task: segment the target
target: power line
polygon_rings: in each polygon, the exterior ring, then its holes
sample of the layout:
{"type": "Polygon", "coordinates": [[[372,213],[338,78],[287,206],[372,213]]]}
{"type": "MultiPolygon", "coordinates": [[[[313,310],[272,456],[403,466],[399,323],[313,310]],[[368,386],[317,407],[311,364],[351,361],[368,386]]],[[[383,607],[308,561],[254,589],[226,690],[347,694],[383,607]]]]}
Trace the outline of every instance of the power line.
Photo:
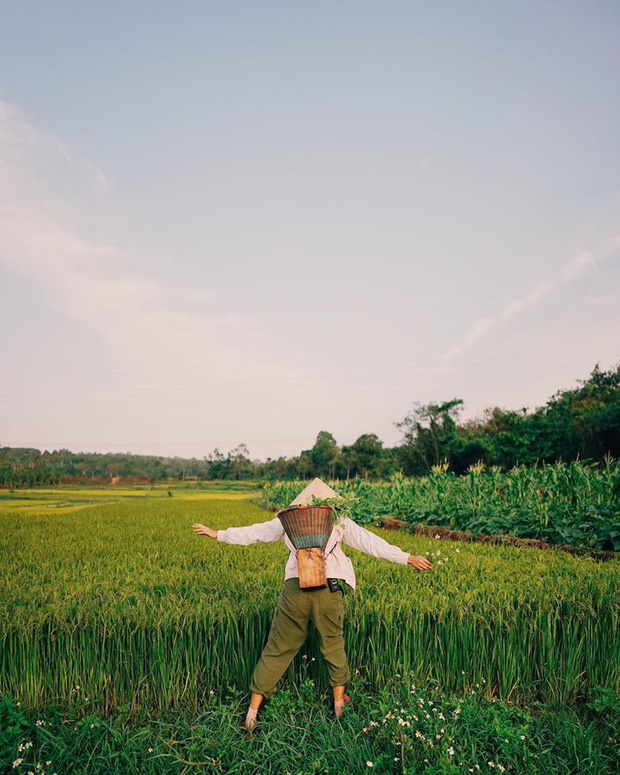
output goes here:
{"type": "MultiPolygon", "coordinates": [[[[163,375],[178,374],[185,368],[194,373],[197,365],[186,366],[154,367],[145,366],[132,368],[122,367],[60,367],[46,364],[41,366],[3,366],[1,370],[5,373],[60,373],[64,372],[82,374],[151,375],[159,373],[163,375]]],[[[350,365],[342,363],[330,367],[330,372],[349,369],[353,374],[364,373],[368,366],[400,369],[441,367],[445,365],[440,359],[416,359],[410,362],[402,361],[384,361],[373,359],[368,360],[365,367],[358,364],[350,365]]],[[[527,359],[539,358],[564,360],[568,357],[590,357],[595,361],[604,355],[616,354],[620,361],[619,348],[611,350],[600,350],[593,354],[591,350],[587,352],[570,351],[561,353],[557,351],[528,353],[527,359]]],[[[497,363],[498,355],[476,358],[464,358],[457,356],[460,365],[456,364],[452,368],[465,368],[467,364],[497,363]]],[[[211,367],[215,374],[227,374],[234,365],[242,369],[247,364],[244,360],[226,367],[211,367]]],[[[206,376],[195,376],[186,378],[195,381],[207,381],[213,378],[213,374],[206,376]]],[[[285,371],[278,374],[278,381],[289,376],[293,380],[296,374],[289,374],[285,371]]],[[[314,367],[306,366],[298,370],[312,372],[314,367]]],[[[511,356],[516,369],[518,367],[517,358],[511,356]]],[[[272,366],[267,366],[270,372],[274,371],[272,366]]]]}

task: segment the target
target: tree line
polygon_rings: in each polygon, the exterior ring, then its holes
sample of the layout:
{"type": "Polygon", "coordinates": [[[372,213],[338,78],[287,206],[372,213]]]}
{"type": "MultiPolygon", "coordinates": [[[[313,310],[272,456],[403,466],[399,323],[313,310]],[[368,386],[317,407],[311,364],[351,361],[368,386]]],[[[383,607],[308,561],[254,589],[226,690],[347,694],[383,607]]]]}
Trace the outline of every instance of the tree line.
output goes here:
{"type": "Polygon", "coordinates": [[[531,412],[525,407],[519,410],[507,410],[497,407],[486,409],[481,417],[463,422],[458,421],[464,402],[459,397],[439,403],[415,403],[409,413],[394,425],[403,433],[399,444],[387,448],[375,433],[364,433],[351,445],[339,445],[330,431],[320,430],[312,447],[293,457],[268,458],[264,461],[252,459],[246,445],[242,444],[225,454],[216,448],[204,458],[189,458],[142,455],[130,453],[75,453],[66,449],[47,451],[29,448],[0,447],[0,487],[18,487],[81,482],[109,481],[116,478],[153,483],[171,480],[272,480],[303,479],[313,477],[383,479],[398,471],[409,476],[426,475],[435,464],[447,463],[450,470],[460,475],[478,461],[506,470],[515,466],[580,459],[602,463],[606,456],[618,458],[620,454],[620,364],[606,372],[597,365],[586,380],[578,380],[580,387],[556,392],[544,405],[531,412]]]}

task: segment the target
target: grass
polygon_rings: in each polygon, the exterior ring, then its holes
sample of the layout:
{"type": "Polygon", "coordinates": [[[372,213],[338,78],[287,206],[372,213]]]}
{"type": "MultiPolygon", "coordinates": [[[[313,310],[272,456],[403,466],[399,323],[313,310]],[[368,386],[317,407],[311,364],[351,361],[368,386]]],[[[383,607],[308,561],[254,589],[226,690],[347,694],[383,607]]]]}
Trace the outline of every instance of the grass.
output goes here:
{"type": "Polygon", "coordinates": [[[307,676],[300,683],[277,692],[260,713],[256,737],[247,741],[239,729],[248,697],[229,690],[224,698],[208,697],[196,712],[130,713],[128,707],[106,716],[86,710],[78,702],[62,709],[49,707],[43,711],[28,709],[7,697],[0,698],[0,765],[8,772],[35,772],[44,775],[125,775],[130,772],[151,775],[201,772],[273,775],[308,775],[373,772],[413,775],[420,772],[451,775],[473,772],[538,775],[558,775],[587,772],[602,775],[616,773],[620,750],[620,699],[609,690],[597,690],[590,701],[577,709],[538,707],[528,710],[497,700],[489,700],[477,691],[461,697],[443,693],[438,687],[419,688],[408,675],[401,675],[376,688],[355,678],[349,688],[351,701],[342,720],[336,720],[329,711],[326,693],[322,695],[307,676]]]}

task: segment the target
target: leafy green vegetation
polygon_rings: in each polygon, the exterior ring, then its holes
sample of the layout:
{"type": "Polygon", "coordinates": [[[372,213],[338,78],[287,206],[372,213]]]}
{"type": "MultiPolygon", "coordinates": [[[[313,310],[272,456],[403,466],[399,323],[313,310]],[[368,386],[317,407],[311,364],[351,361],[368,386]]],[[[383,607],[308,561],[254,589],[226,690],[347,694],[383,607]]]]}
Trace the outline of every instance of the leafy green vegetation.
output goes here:
{"type": "Polygon", "coordinates": [[[308,677],[277,692],[260,710],[256,736],[248,741],[239,731],[248,697],[231,689],[223,698],[208,696],[194,713],[162,710],[155,715],[146,712],[132,713],[128,706],[106,716],[92,711],[88,705],[75,702],[64,708],[31,709],[6,696],[0,698],[0,767],[6,772],[85,775],[178,775],[194,771],[232,773],[243,775],[336,775],[361,772],[450,775],[476,773],[547,775],[590,772],[615,775],[620,754],[620,698],[610,690],[594,689],[591,699],[575,709],[545,706],[523,709],[508,702],[485,698],[482,686],[460,696],[446,694],[437,687],[419,688],[409,675],[395,675],[379,687],[355,678],[348,689],[351,701],[341,721],[334,718],[327,698],[308,677]]]}
{"type": "MultiPolygon", "coordinates": [[[[483,464],[471,466],[466,476],[457,476],[444,465],[435,466],[427,477],[409,478],[394,475],[389,482],[343,481],[330,481],[330,485],[338,492],[351,500],[352,515],[360,524],[369,523],[378,517],[389,515],[405,520],[412,525],[429,524],[482,533],[507,533],[518,537],[540,539],[553,544],[571,544],[620,551],[620,465],[618,461],[608,459],[602,468],[581,462],[548,464],[537,468],[517,467],[503,474],[496,466],[487,470],[483,464]]],[[[265,505],[277,509],[291,500],[305,484],[301,482],[265,483],[261,500],[265,505]]]]}
{"type": "MultiPolygon", "coordinates": [[[[342,496],[335,496],[324,498],[314,495],[303,505],[312,506],[329,506],[332,510],[335,524],[343,524],[345,519],[352,517],[354,508],[358,502],[358,498],[352,493],[347,493],[342,496]]],[[[279,513],[290,507],[286,507],[277,512],[279,513]]]]}

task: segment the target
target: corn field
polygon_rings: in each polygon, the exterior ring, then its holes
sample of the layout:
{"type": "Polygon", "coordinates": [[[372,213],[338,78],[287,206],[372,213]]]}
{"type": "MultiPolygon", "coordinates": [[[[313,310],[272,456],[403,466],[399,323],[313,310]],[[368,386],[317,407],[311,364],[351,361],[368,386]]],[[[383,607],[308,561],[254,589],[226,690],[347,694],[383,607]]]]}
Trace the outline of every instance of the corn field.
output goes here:
{"type": "MultiPolygon", "coordinates": [[[[602,468],[581,462],[546,464],[538,468],[520,466],[503,473],[496,466],[486,470],[482,463],[470,467],[466,476],[457,476],[444,465],[436,466],[428,476],[412,479],[395,476],[388,482],[375,483],[359,480],[329,482],[340,493],[353,493],[359,500],[353,514],[360,524],[368,523],[377,517],[389,515],[417,524],[431,524],[480,533],[506,533],[517,537],[539,539],[554,544],[582,545],[594,548],[620,551],[620,464],[618,460],[607,459],[602,468]]],[[[288,504],[300,490],[305,482],[279,482],[264,484],[263,498],[266,505],[280,509],[288,504]]]]}
{"type": "MultiPolygon", "coordinates": [[[[185,491],[170,498],[165,492],[104,495],[82,491],[69,495],[51,491],[30,501],[0,500],[0,691],[38,708],[74,700],[107,712],[124,707],[193,708],[233,686],[245,691],[266,639],[283,579],[287,551],[283,542],[235,547],[196,535],[190,527],[196,521],[216,529],[267,520],[273,516],[239,496],[185,491]]],[[[487,695],[518,702],[539,699],[566,704],[586,695],[594,684],[620,690],[620,563],[579,559],[560,552],[450,542],[371,528],[410,553],[428,556],[435,566],[428,573],[382,561],[345,547],[356,568],[358,597],[345,596],[345,641],[351,669],[378,683],[411,669],[420,686],[439,682],[449,692],[484,686],[487,695]]],[[[322,688],[329,686],[314,628],[284,678],[312,677],[322,688]]],[[[414,486],[399,482],[372,490],[363,483],[356,485],[379,503],[377,493],[414,486]]]]}

